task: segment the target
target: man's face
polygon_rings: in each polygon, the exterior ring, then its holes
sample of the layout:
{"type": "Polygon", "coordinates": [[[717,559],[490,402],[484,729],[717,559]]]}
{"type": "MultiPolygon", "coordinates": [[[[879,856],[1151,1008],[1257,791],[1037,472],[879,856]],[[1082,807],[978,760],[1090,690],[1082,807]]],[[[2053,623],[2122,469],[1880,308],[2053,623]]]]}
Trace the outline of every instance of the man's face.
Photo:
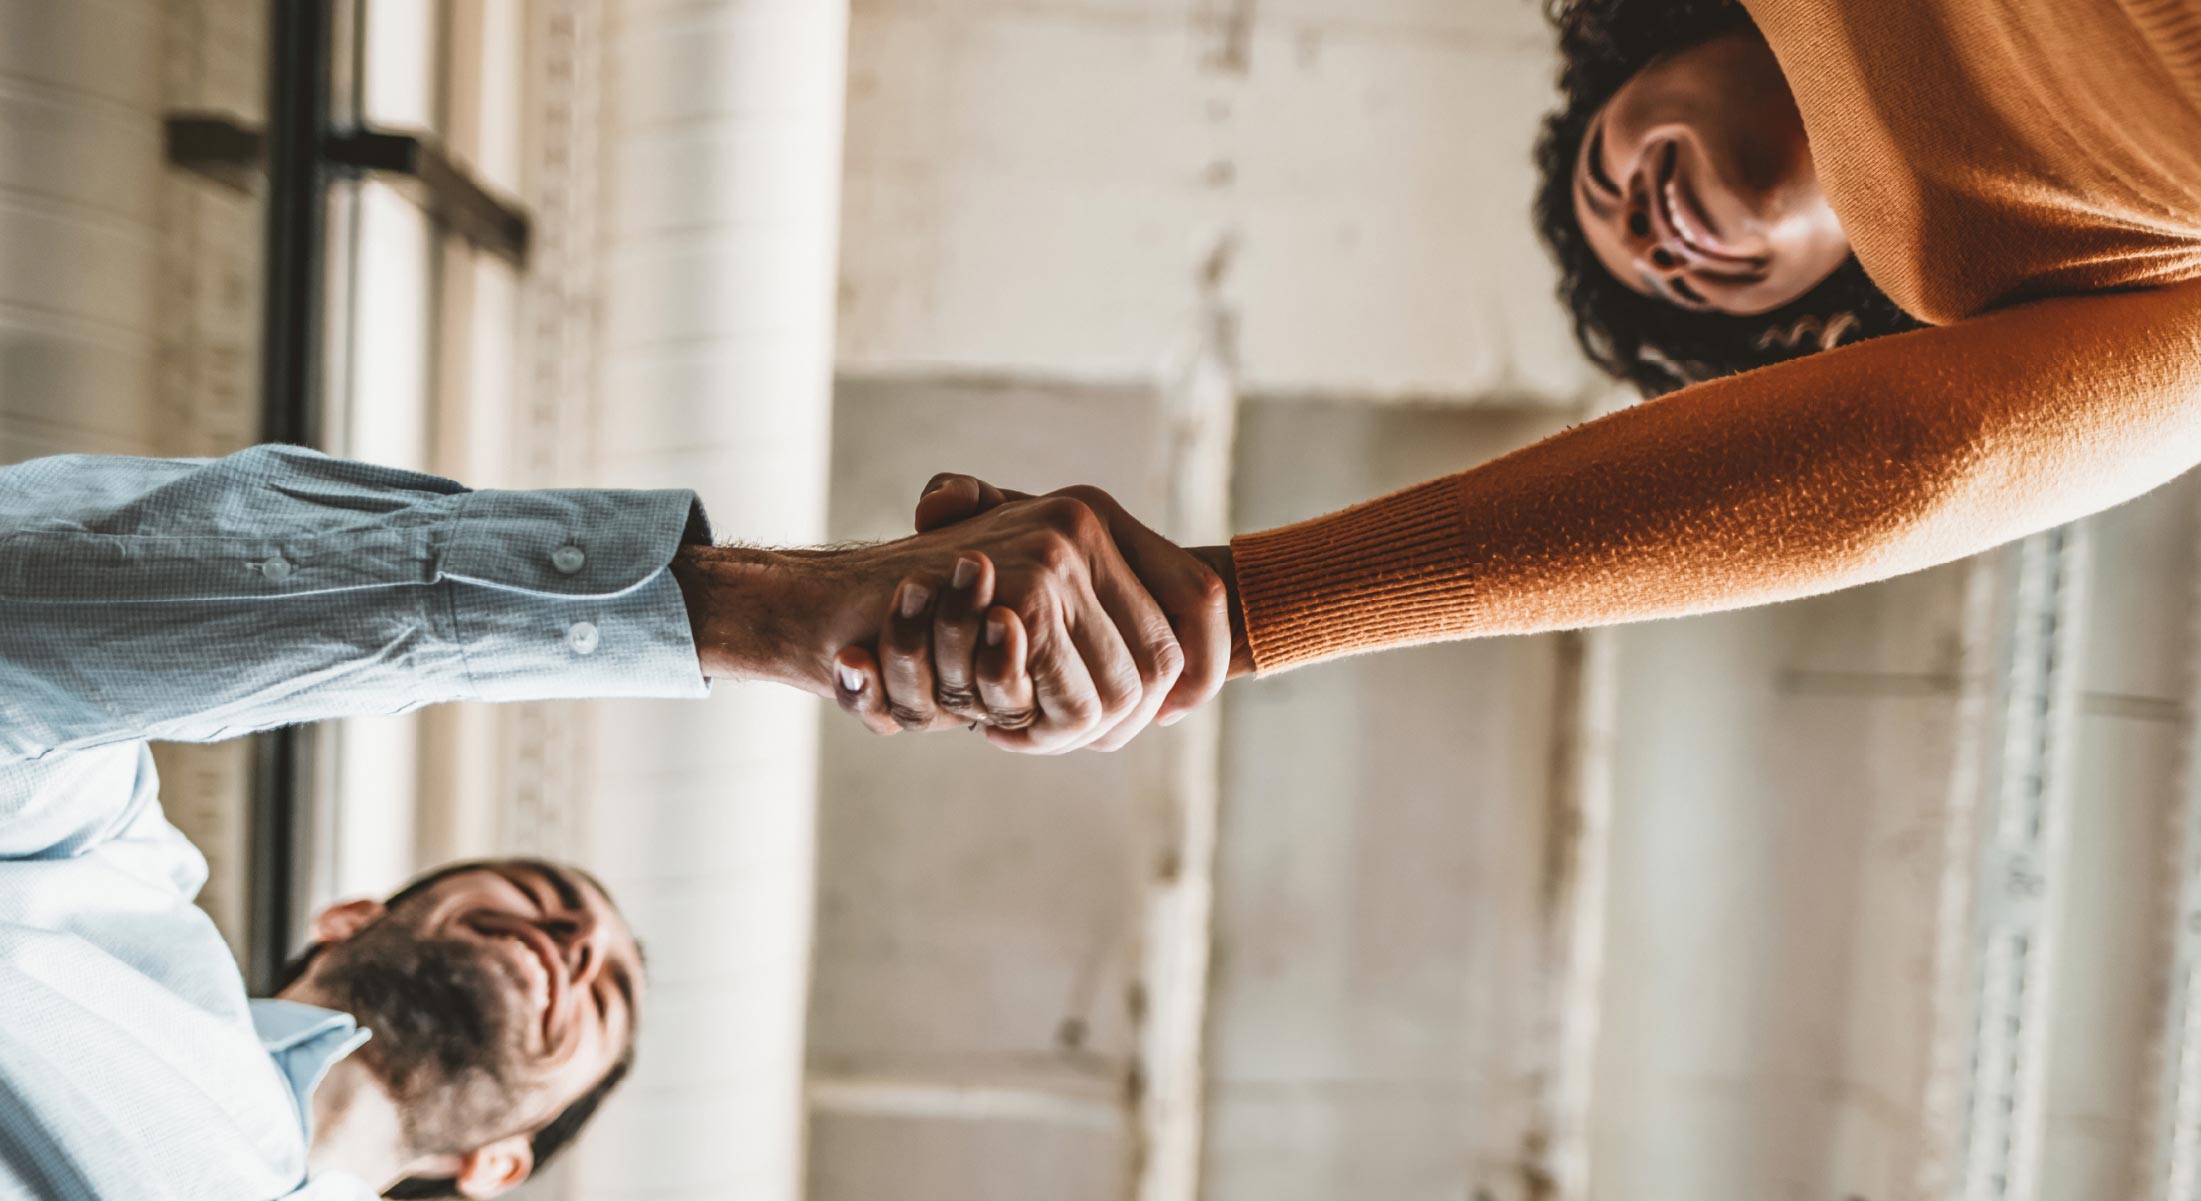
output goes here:
{"type": "Polygon", "coordinates": [[[452,873],[326,946],[309,976],[324,1002],[350,1012],[375,1035],[360,1053],[404,1109],[409,1139],[421,1153],[460,1153],[500,1138],[533,1132],[600,1081],[631,1043],[644,982],[639,947],[617,910],[595,884],[572,870],[533,860],[503,860],[452,873]]]}

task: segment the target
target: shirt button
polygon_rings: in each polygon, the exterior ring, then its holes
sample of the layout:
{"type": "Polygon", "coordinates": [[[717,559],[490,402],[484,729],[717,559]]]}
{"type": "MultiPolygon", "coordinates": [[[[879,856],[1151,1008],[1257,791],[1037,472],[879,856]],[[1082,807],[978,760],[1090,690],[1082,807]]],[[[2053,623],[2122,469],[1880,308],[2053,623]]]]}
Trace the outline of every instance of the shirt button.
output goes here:
{"type": "Polygon", "coordinates": [[[293,574],[293,566],[282,557],[272,557],[260,565],[262,573],[267,580],[280,582],[288,578],[293,574]]]}
{"type": "Polygon", "coordinates": [[[566,634],[567,645],[578,655],[589,655],[597,649],[600,638],[598,627],[589,622],[583,621],[572,624],[566,634]]]}
{"type": "Polygon", "coordinates": [[[551,556],[551,562],[557,571],[569,575],[578,572],[586,562],[585,554],[577,547],[568,545],[558,548],[551,556]]]}

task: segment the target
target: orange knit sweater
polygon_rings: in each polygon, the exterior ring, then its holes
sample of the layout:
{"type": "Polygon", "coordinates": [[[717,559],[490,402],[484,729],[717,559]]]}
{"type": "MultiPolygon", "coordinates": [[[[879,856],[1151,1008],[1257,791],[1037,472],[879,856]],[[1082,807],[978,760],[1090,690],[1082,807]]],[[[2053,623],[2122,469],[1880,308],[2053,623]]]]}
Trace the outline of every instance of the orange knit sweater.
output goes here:
{"type": "Polygon", "coordinates": [[[1699,385],[1595,421],[1466,472],[1299,525],[1235,539],[1233,547],[1252,657],[1265,672],[1364,649],[1451,637],[1543,631],[1745,606],[1842,588],[1956,559],[2131,498],[2201,462],[2201,0],[1744,0],[1795,92],[1821,181],[1866,271],[1899,305],[1934,326],[1699,385]]]}

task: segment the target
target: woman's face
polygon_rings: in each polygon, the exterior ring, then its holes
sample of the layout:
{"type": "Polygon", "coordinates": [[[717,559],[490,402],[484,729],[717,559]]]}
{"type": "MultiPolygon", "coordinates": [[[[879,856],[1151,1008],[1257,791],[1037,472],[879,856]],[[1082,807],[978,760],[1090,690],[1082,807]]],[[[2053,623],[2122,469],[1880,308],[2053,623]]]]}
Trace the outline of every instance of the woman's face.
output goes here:
{"type": "Polygon", "coordinates": [[[1755,316],[1801,298],[1846,261],[1850,246],[1818,183],[1800,115],[1770,49],[1756,33],[1745,28],[1655,60],[1623,85],[1592,120],[1575,169],[1575,213],[1594,252],[1615,277],[1634,290],[1693,310],[1755,316]]]}

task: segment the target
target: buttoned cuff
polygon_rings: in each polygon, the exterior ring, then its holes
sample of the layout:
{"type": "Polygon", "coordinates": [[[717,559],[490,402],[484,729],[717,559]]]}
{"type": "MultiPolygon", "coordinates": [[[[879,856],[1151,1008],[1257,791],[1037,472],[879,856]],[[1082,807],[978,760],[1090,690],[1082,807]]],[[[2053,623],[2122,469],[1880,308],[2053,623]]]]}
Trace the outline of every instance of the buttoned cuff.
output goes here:
{"type": "Polygon", "coordinates": [[[683,544],[709,541],[709,525],[692,491],[545,490],[525,492],[478,492],[469,496],[437,568],[447,586],[452,626],[475,697],[491,701],[615,697],[697,698],[708,695],[680,587],[669,569],[674,554],[683,544]]]}

